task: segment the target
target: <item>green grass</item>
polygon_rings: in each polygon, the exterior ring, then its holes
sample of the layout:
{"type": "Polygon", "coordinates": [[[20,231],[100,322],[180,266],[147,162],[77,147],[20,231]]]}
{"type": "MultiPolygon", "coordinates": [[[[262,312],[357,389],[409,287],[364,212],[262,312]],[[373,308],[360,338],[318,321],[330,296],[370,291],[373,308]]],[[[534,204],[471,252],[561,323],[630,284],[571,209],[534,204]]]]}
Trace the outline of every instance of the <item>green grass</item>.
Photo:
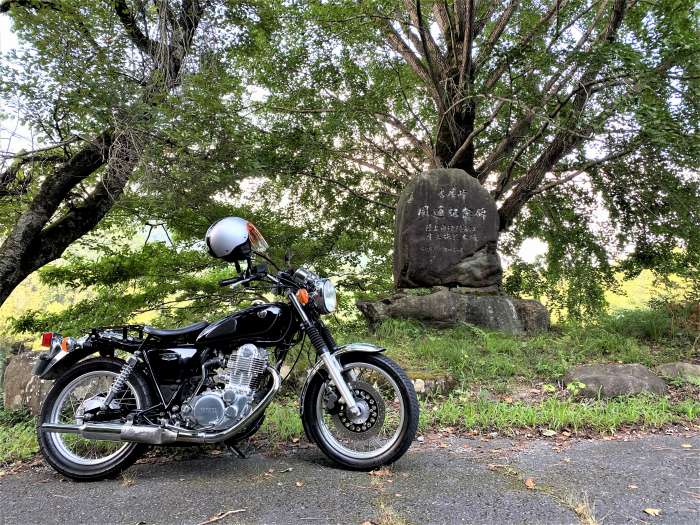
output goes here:
{"type": "Polygon", "coordinates": [[[25,460],[30,458],[38,452],[38,446],[36,441],[35,428],[35,421],[25,412],[6,411],[0,408],[0,466],[17,461],[25,460]]]}
{"type": "Polygon", "coordinates": [[[536,404],[494,402],[486,400],[463,400],[453,397],[437,404],[428,405],[424,403],[420,421],[420,429],[451,427],[461,430],[490,430],[507,431],[516,428],[545,428],[558,431],[566,429],[573,432],[590,431],[601,433],[612,433],[625,426],[633,425],[648,429],[662,427],[667,424],[697,422],[700,417],[700,401],[686,400],[675,403],[664,397],[637,396],[604,401],[575,402],[569,399],[550,398],[536,404]]]}
{"type": "MultiPolygon", "coordinates": [[[[555,385],[570,367],[582,363],[605,362],[640,363],[651,367],[666,362],[697,359],[698,333],[688,332],[688,327],[697,326],[697,306],[684,309],[680,307],[618,311],[581,324],[569,323],[555,326],[550,332],[532,337],[515,337],[466,325],[442,330],[431,329],[414,322],[390,321],[381,325],[375,333],[369,335],[362,325],[346,325],[334,329],[339,342],[368,341],[387,348],[388,354],[411,372],[426,378],[449,374],[456,379],[460,388],[449,397],[423,401],[420,424],[421,431],[450,427],[463,431],[477,430],[509,432],[517,428],[528,429],[544,428],[577,432],[611,433],[628,426],[652,429],[675,423],[698,423],[700,419],[700,402],[697,395],[700,383],[677,380],[669,380],[670,397],[630,397],[604,401],[575,401],[565,390],[555,385]],[[540,394],[530,400],[511,402],[493,400],[486,392],[506,394],[524,386],[526,391],[533,383],[537,383],[540,394]]],[[[27,414],[0,410],[0,465],[32,457],[37,451],[33,421],[27,414]]],[[[295,392],[291,390],[267,409],[265,422],[257,437],[269,443],[289,442],[304,435],[295,392]]],[[[297,379],[303,381],[303,371],[308,367],[307,356],[301,356],[297,379]]]]}
{"type": "Polygon", "coordinates": [[[271,443],[288,442],[296,438],[301,438],[304,434],[303,428],[299,412],[298,402],[290,400],[281,400],[270,405],[266,411],[264,423],[257,435],[271,443]]]}
{"type": "Polygon", "coordinates": [[[533,337],[515,337],[466,325],[450,329],[429,329],[415,322],[391,320],[384,323],[371,335],[357,331],[343,334],[341,338],[345,341],[360,339],[386,347],[389,355],[411,371],[447,372],[461,383],[483,385],[496,390],[503,390],[511,383],[534,381],[555,382],[572,366],[583,363],[604,362],[639,363],[652,367],[661,363],[692,358],[692,337],[674,329],[670,319],[661,312],[645,310],[603,316],[586,326],[572,323],[554,327],[552,331],[533,337]]]}

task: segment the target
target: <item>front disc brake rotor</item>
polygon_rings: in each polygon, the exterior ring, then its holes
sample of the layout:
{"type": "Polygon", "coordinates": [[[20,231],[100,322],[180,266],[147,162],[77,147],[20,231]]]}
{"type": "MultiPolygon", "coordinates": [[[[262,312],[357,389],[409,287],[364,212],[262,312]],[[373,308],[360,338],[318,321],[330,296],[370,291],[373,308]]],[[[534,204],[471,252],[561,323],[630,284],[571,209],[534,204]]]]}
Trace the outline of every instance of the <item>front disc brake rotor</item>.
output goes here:
{"type": "Polygon", "coordinates": [[[385,414],[385,406],[381,394],[371,385],[363,381],[350,381],[348,385],[352,392],[360,412],[359,416],[351,416],[344,407],[332,414],[333,421],[340,434],[347,439],[360,440],[368,439],[377,435],[383,426],[385,414]]]}

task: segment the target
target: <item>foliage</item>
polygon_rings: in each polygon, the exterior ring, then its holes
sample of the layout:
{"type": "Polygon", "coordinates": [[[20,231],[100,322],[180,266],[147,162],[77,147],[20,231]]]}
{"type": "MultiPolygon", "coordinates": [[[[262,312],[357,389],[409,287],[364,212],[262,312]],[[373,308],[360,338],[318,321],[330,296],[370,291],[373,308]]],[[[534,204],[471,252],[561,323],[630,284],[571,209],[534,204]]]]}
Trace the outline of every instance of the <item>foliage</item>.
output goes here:
{"type": "Polygon", "coordinates": [[[364,333],[353,331],[342,336],[342,340],[364,339],[387,348],[389,354],[408,368],[409,372],[438,374],[442,371],[450,373],[459,382],[472,388],[483,385],[491,389],[506,391],[517,383],[540,381],[555,382],[562,378],[567,369],[578,364],[597,362],[639,363],[649,366],[693,358],[693,342],[696,335],[673,325],[664,311],[644,310],[602,315],[588,324],[572,322],[556,327],[553,331],[533,337],[515,337],[466,325],[452,329],[428,329],[415,322],[393,320],[383,323],[374,335],[368,338],[364,333]]]}
{"type": "Polygon", "coordinates": [[[7,463],[29,459],[37,453],[38,447],[36,442],[35,423],[33,419],[25,412],[9,411],[0,408],[0,466],[7,463]]]}
{"type": "Polygon", "coordinates": [[[421,412],[420,428],[424,430],[428,428],[453,427],[458,430],[497,430],[510,432],[518,428],[544,428],[558,431],[567,430],[574,432],[592,431],[602,433],[613,433],[627,426],[638,425],[646,429],[659,428],[671,423],[696,423],[700,417],[700,402],[692,399],[674,403],[666,398],[653,398],[640,396],[606,401],[578,402],[549,398],[540,403],[532,404],[496,402],[485,400],[468,400],[455,397],[427,406],[421,412]]]}
{"type": "MultiPolygon", "coordinates": [[[[470,133],[472,152],[456,164],[478,177],[502,205],[522,197],[501,238],[501,250],[512,262],[504,285],[508,292],[539,297],[566,316],[585,318],[606,306],[605,289],[615,288],[616,271],[631,278],[647,267],[661,277],[678,274],[700,287],[700,249],[698,167],[697,56],[700,50],[694,4],[688,1],[628,2],[615,38],[602,39],[621,2],[470,2],[462,0],[403,2],[397,0],[284,2],[256,0],[210,2],[177,82],[144,103],[143,84],[155,65],[134,43],[110,4],[63,2],[61,10],[10,9],[20,48],[2,57],[0,91],[44,146],[58,146],[46,153],[72,156],[86,141],[124,115],[150,114],[147,124],[139,123],[139,160],[120,199],[94,231],[72,244],[61,263],[42,272],[43,282],[81,292],[80,300],[60,315],[35,305],[16,325],[28,331],[59,323],[69,334],[90,326],[144,317],[171,324],[223,313],[229,301],[246,300],[223,293],[214,284],[229,271],[204,255],[201,240],[208,226],[223,215],[242,215],[256,222],[270,243],[276,261],[290,247],[295,261],[334,277],[346,298],[387,294],[392,287],[390,261],[393,237],[393,204],[409,179],[428,165],[446,164],[470,133]],[[449,83],[461,64],[444,26],[443,6],[461,17],[473,5],[473,78],[449,94],[449,109],[434,97],[436,73],[449,83]],[[544,153],[564,135],[573,141],[532,189],[526,183],[544,153]],[[547,254],[534,262],[521,261],[517,253],[523,241],[534,237],[547,243],[547,254]],[[401,53],[392,32],[408,42],[419,64],[437,57],[435,73],[425,78],[405,50],[401,53]],[[588,71],[595,77],[582,109],[573,104],[588,71]],[[517,139],[502,158],[488,162],[501,140],[517,139]],[[560,79],[550,95],[542,96],[545,81],[560,79]],[[525,116],[529,126],[519,135],[512,127],[525,116]],[[445,121],[454,129],[452,140],[443,133],[445,121]],[[436,39],[436,49],[423,49],[429,37],[436,39]],[[141,246],[149,229],[159,236],[141,246]],[[419,35],[422,22],[435,34],[419,35]],[[424,22],[415,18],[419,4],[424,22]]],[[[0,199],[0,239],[5,237],[49,173],[49,159],[40,158],[15,173],[10,194],[0,199]]],[[[99,183],[97,171],[72,190],[56,213],[73,211],[99,183]]],[[[152,9],[144,12],[144,24],[155,32],[161,13],[152,9]]],[[[151,4],[126,1],[133,10],[151,4]]]]}
{"type": "MultiPolygon", "coordinates": [[[[374,0],[362,2],[312,2],[278,7],[279,20],[264,56],[256,56],[250,65],[255,83],[264,87],[267,96],[259,111],[269,127],[294,130],[315,171],[313,178],[294,182],[310,194],[317,194],[319,179],[336,190],[362,196],[356,211],[366,216],[387,217],[383,207],[392,204],[408,179],[430,164],[462,167],[490,189],[501,205],[502,228],[511,227],[501,240],[501,250],[517,263],[505,282],[508,291],[548,297],[549,303],[578,318],[604,307],[603,289],[613,284],[616,259],[625,259],[620,268],[631,276],[648,267],[664,276],[674,272],[697,276],[699,187],[697,178],[698,156],[697,65],[693,59],[700,51],[694,2],[643,2],[499,2],[374,0]],[[518,246],[532,236],[547,243],[548,254],[532,264],[518,259],[518,246]],[[459,45],[474,40],[466,52],[459,45]],[[460,24],[471,28],[460,33],[460,24]]],[[[387,233],[392,223],[381,218],[387,233]]]]}

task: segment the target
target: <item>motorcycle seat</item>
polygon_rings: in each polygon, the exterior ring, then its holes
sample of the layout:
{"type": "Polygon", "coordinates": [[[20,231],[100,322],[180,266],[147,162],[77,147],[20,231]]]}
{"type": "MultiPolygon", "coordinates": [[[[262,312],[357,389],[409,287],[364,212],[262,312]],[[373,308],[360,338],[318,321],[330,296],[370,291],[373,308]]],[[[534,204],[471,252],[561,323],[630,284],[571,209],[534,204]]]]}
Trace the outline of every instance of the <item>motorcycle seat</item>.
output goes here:
{"type": "Polygon", "coordinates": [[[210,324],[206,320],[183,327],[174,329],[162,329],[151,326],[144,326],[143,331],[147,334],[158,337],[164,338],[185,336],[186,335],[194,335],[200,332],[210,324]]]}

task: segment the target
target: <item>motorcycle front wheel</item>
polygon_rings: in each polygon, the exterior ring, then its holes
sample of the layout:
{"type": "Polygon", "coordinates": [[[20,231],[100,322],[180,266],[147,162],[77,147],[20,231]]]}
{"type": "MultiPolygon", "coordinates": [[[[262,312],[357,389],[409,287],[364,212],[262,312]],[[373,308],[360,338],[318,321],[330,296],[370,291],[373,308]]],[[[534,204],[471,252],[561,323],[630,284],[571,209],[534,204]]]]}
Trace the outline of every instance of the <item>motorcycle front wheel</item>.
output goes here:
{"type": "MultiPolygon", "coordinates": [[[[76,434],[49,432],[42,429],[42,423],[66,424],[71,425],[81,424],[83,420],[82,414],[101,405],[123,365],[123,361],[109,358],[95,358],[80,362],[54,383],[45,400],[38,420],[37,433],[40,450],[47,463],[60,473],[75,480],[88,481],[113,477],[130,466],[148,449],[147,445],[121,442],[85,439],[76,434]]],[[[146,377],[136,369],[109,406],[115,413],[115,419],[104,423],[124,424],[129,413],[151,406],[150,392],[146,377]]]]}
{"type": "Polygon", "coordinates": [[[303,403],[303,423],[308,438],[313,442],[332,460],[345,468],[356,470],[370,470],[395,462],[408,450],[416,434],[419,414],[419,406],[413,385],[401,368],[389,358],[379,354],[355,354],[339,357],[343,373],[361,412],[359,416],[353,417],[338,400],[339,396],[329,377],[317,373],[310,381],[303,403]]]}

